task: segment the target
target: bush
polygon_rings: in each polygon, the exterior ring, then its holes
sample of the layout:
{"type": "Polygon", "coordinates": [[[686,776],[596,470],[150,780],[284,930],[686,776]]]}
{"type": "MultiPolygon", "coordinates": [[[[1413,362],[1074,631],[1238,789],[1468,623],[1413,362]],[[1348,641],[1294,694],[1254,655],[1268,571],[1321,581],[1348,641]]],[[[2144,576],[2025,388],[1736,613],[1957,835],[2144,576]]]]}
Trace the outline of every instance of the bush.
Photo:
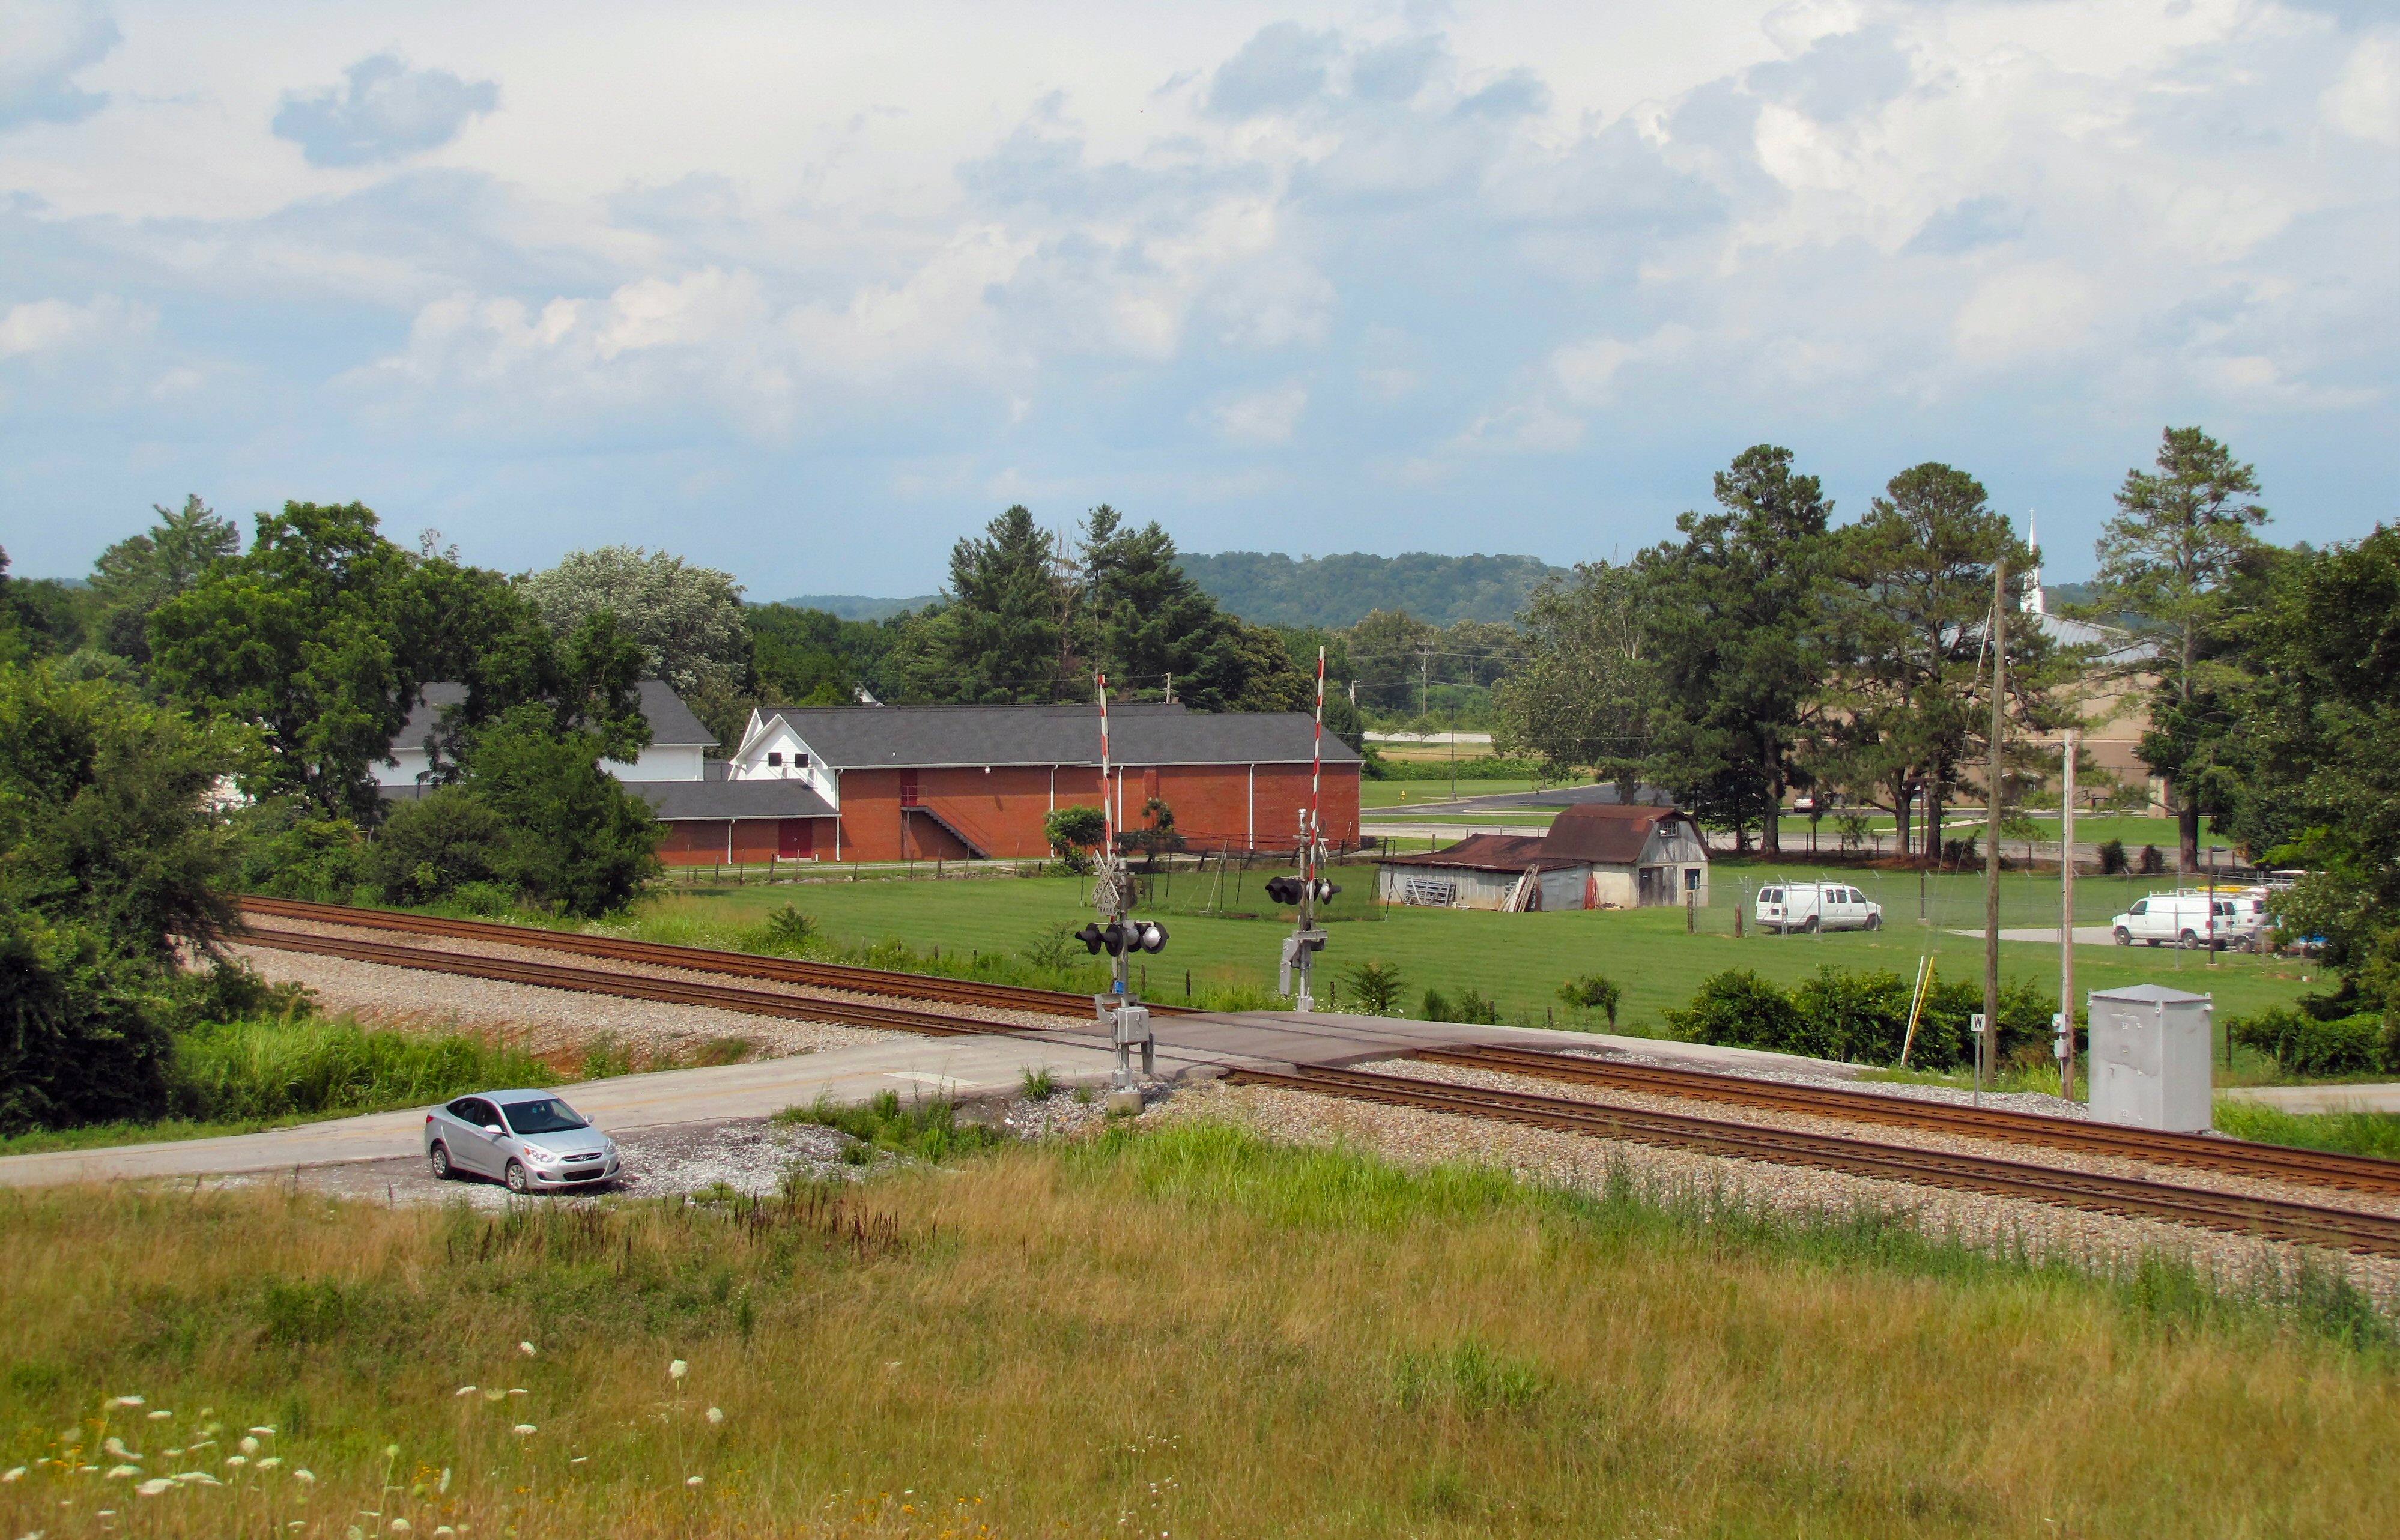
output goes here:
{"type": "Polygon", "coordinates": [[[365,853],[365,870],[389,903],[424,905],[450,896],[463,884],[488,881],[498,875],[494,856],[507,841],[509,832],[499,816],[482,799],[463,786],[444,786],[393,806],[365,853]]]}
{"type": "Polygon", "coordinates": [[[2140,853],[2138,868],[2141,875],[2149,876],[2162,875],[2165,870],[2165,861],[2156,845],[2146,845],[2140,853]]]}
{"type": "Polygon", "coordinates": [[[1620,987],[1603,975],[1592,974],[1570,980],[1561,985],[1557,992],[1560,999],[1572,1009],[1602,1012],[1612,1029],[1616,1026],[1621,992],[1620,987]]]}
{"type": "Polygon", "coordinates": [[[2101,844],[2097,850],[2102,874],[2107,875],[2120,875],[2128,872],[2130,865],[2123,840],[2112,838],[2101,844]]]}
{"type": "Polygon", "coordinates": [[[242,891],[258,894],[333,903],[350,903],[370,881],[364,840],[359,828],[348,820],[319,817],[296,798],[280,798],[257,805],[237,822],[243,838],[237,877],[242,891]]]}
{"type": "Polygon", "coordinates": [[[1397,966],[1377,960],[1357,964],[1344,971],[1341,978],[1357,1002],[1358,1014],[1382,1016],[1395,1015],[1401,1007],[1402,976],[1397,966]]]}
{"type": "MultiPolygon", "coordinates": [[[[1859,974],[1827,965],[1788,993],[1748,970],[1729,970],[1706,979],[1688,1008],[1666,1013],[1670,1028],[1688,1040],[1866,1063],[1896,1064],[1905,1037],[1910,988],[1901,975],[1886,971],[1859,974]]],[[[1927,994],[1910,1052],[1911,1066],[1949,1070],[1973,1062],[1970,1017],[1983,1009],[1980,982],[1963,979],[1938,985],[1927,994]]],[[[2047,1043],[2054,1005],[2035,985],[2013,979],[2001,987],[1996,1063],[2047,1043]]]]}
{"type": "Polygon", "coordinates": [[[166,1070],[172,1042],[158,1007],[159,978],[155,970],[112,950],[89,926],[52,923],[38,914],[0,906],[0,1135],[14,1136],[38,1129],[156,1118],[166,1103],[166,1070]]]}
{"type": "Polygon", "coordinates": [[[2379,1015],[2364,1013],[2325,1020],[2285,1007],[2271,1007],[2249,1016],[2233,1018],[2227,1025],[2231,1043],[2270,1056],[2285,1074],[2330,1076],[2400,1069],[2400,1042],[2379,1015]]]}
{"type": "Polygon", "coordinates": [[[170,1106],[176,1115],[210,1122],[342,1113],[430,1103],[497,1084],[542,1086],[557,1080],[545,1064],[520,1050],[475,1037],[366,1029],[353,1021],[317,1019],[291,1021],[253,1019],[198,1028],[176,1040],[169,1073],[170,1106]]]}
{"type": "Polygon", "coordinates": [[[1106,838],[1106,816],[1101,807],[1081,804],[1058,808],[1045,815],[1044,835],[1054,854],[1070,862],[1084,857],[1085,852],[1099,846],[1106,838]]]}

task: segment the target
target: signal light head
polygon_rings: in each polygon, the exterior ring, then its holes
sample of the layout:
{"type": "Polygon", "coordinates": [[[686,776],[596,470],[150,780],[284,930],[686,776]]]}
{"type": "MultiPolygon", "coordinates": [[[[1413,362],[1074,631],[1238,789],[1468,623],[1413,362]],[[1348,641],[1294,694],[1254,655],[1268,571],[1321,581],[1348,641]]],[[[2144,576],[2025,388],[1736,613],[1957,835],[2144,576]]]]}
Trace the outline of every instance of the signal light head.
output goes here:
{"type": "Polygon", "coordinates": [[[1141,951],[1153,955],[1161,951],[1168,939],[1165,927],[1152,921],[1137,921],[1130,928],[1138,938],[1137,944],[1141,951]]]}

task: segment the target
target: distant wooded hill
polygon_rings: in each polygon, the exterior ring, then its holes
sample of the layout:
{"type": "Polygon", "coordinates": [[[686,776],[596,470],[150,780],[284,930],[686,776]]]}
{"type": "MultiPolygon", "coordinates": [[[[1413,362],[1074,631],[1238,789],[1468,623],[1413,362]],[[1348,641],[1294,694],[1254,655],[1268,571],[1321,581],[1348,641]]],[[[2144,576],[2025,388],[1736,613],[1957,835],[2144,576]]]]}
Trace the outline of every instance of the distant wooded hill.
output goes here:
{"type": "Polygon", "coordinates": [[[1529,555],[1450,555],[1412,552],[1391,557],[1352,552],[1296,560],[1286,554],[1239,552],[1212,554],[1183,553],[1178,558],[1184,570],[1230,612],[1254,623],[1333,628],[1350,627],[1373,610],[1401,610],[1437,625],[1466,620],[1509,622],[1524,608],[1531,590],[1549,574],[1565,572],[1529,555]]]}
{"type": "Polygon", "coordinates": [[[778,602],[786,607],[824,611],[844,620],[873,620],[885,619],[907,610],[920,609],[937,599],[937,594],[903,599],[843,594],[794,596],[778,602]]]}

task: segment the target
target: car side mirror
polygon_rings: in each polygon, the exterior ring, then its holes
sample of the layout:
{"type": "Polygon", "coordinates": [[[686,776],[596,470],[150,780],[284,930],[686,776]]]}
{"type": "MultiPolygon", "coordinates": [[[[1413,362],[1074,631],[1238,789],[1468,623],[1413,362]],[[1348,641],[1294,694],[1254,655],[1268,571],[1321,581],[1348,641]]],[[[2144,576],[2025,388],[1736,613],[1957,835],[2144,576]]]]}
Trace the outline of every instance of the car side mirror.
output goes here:
{"type": "Polygon", "coordinates": [[[483,1126],[483,1131],[490,1134],[498,1135],[504,1132],[500,1125],[487,1124],[483,1126]]]}

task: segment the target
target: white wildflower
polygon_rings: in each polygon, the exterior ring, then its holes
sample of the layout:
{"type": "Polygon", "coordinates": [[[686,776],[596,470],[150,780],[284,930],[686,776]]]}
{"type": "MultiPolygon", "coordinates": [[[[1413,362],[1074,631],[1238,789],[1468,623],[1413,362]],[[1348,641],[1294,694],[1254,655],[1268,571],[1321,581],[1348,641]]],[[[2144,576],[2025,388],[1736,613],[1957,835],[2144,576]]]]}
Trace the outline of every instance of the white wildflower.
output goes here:
{"type": "Polygon", "coordinates": [[[713,1426],[721,1425],[725,1420],[725,1415],[719,1407],[711,1406],[705,1412],[706,1421],[713,1426]]]}
{"type": "Polygon", "coordinates": [[[224,1464],[227,1468],[238,1468],[248,1465],[249,1461],[246,1455],[237,1453],[226,1458],[224,1464]]]}
{"type": "Polygon", "coordinates": [[[392,1518],[388,1527],[389,1533],[396,1534],[404,1534],[410,1533],[413,1527],[406,1518],[392,1518]]]}
{"type": "Polygon", "coordinates": [[[293,1479],[306,1484],[313,1484],[317,1479],[313,1473],[306,1467],[302,1467],[293,1471],[293,1479]]]}
{"type": "Polygon", "coordinates": [[[346,1531],[347,1540],[364,1540],[363,1531],[358,1525],[349,1525],[346,1531]]]}
{"type": "Polygon", "coordinates": [[[254,1437],[247,1436],[240,1439],[238,1446],[240,1451],[246,1455],[255,1455],[261,1448],[260,1440],[254,1437]]]}
{"type": "Polygon", "coordinates": [[[488,1402],[498,1402],[505,1398],[507,1392],[499,1387],[494,1387],[484,1390],[483,1395],[484,1399],[488,1402]]]}
{"type": "Polygon", "coordinates": [[[506,1392],[509,1397],[525,1397],[530,1394],[528,1390],[521,1387],[512,1387],[506,1392]]]}
{"type": "Polygon", "coordinates": [[[273,1437],[277,1431],[274,1425],[269,1424],[252,1426],[248,1431],[252,1435],[263,1438],[273,1437]]]}
{"type": "Polygon", "coordinates": [[[172,1418],[174,1414],[170,1410],[153,1410],[146,1413],[146,1419],[154,1422],[169,1420],[172,1418]]]}
{"type": "Polygon", "coordinates": [[[153,1478],[140,1483],[134,1490],[142,1496],[157,1496],[173,1488],[176,1483],[170,1478],[153,1478]]]}
{"type": "Polygon", "coordinates": [[[525,1356],[530,1357],[536,1356],[537,1352],[535,1344],[528,1341],[521,1341],[518,1345],[519,1351],[525,1356]]]}
{"type": "Polygon", "coordinates": [[[281,1464],[280,1456],[269,1456],[260,1460],[256,1463],[259,1469],[266,1470],[276,1468],[281,1464]]]}
{"type": "Polygon", "coordinates": [[[181,1448],[170,1448],[164,1451],[169,1460],[182,1457],[187,1451],[181,1448]]]}
{"type": "Polygon", "coordinates": [[[131,1464],[119,1464],[109,1468],[105,1474],[107,1479],[122,1479],[140,1475],[141,1471],[139,1466],[131,1464]]]}
{"type": "Polygon", "coordinates": [[[441,1472],[437,1490],[440,1494],[446,1495],[452,1483],[452,1469],[448,1467],[443,1467],[441,1472]]]}
{"type": "Polygon", "coordinates": [[[139,1461],[146,1457],[138,1452],[129,1450],[118,1437],[112,1436],[105,1439],[102,1446],[105,1451],[122,1460],[132,1461],[139,1461]]]}
{"type": "Polygon", "coordinates": [[[535,1434],[539,1431],[536,1425],[528,1424],[515,1424],[511,1432],[520,1437],[527,1437],[535,1434]]]}
{"type": "Polygon", "coordinates": [[[675,1359],[670,1364],[668,1370],[671,1379],[679,1382],[685,1378],[689,1371],[689,1365],[684,1359],[675,1359]]]}
{"type": "Polygon", "coordinates": [[[456,1532],[451,1526],[443,1525],[438,1527],[432,1533],[434,1540],[445,1540],[456,1535],[456,1532]]]}
{"type": "Polygon", "coordinates": [[[688,1488],[697,1489],[703,1484],[703,1478],[696,1475],[687,1478],[686,1484],[688,1488]]]}
{"type": "Polygon", "coordinates": [[[133,1408],[144,1405],[144,1397],[138,1396],[120,1396],[111,1399],[106,1405],[113,1408],[133,1408]]]}
{"type": "Polygon", "coordinates": [[[471,1383],[461,1386],[453,1394],[457,1397],[465,1397],[475,1393],[479,1387],[471,1383]]]}
{"type": "Polygon", "coordinates": [[[0,1483],[12,1483],[20,1479],[27,1473],[28,1467],[20,1465],[0,1473],[0,1483]]]}
{"type": "Polygon", "coordinates": [[[388,1443],[384,1451],[387,1460],[396,1459],[400,1452],[400,1446],[396,1443],[388,1443]]]}

